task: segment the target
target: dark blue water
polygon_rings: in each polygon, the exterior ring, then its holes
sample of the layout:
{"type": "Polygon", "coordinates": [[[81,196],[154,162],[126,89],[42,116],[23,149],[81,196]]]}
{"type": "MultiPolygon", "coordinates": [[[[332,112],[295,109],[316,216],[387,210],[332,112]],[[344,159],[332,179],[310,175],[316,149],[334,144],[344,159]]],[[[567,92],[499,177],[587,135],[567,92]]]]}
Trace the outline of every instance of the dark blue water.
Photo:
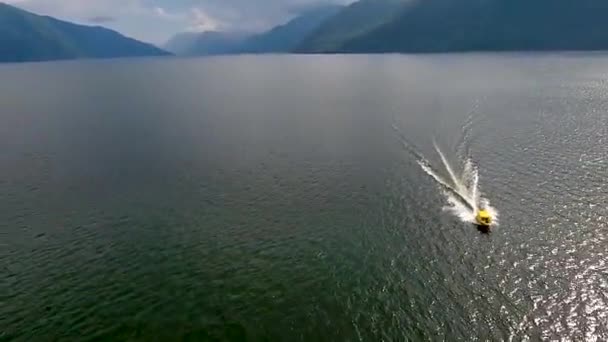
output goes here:
{"type": "Polygon", "coordinates": [[[178,340],[211,341],[355,341],[553,339],[598,341],[608,339],[608,268],[605,263],[608,232],[608,57],[600,54],[482,55],[417,56],[278,56],[195,59],[154,59],[0,65],[0,340],[13,341],[155,341],[178,340]],[[434,137],[455,164],[459,162],[455,150],[466,122],[473,122],[466,144],[479,167],[481,191],[500,212],[500,226],[487,236],[442,210],[446,199],[402,145],[390,125],[396,123],[410,142],[435,163],[432,144],[434,137]]]}

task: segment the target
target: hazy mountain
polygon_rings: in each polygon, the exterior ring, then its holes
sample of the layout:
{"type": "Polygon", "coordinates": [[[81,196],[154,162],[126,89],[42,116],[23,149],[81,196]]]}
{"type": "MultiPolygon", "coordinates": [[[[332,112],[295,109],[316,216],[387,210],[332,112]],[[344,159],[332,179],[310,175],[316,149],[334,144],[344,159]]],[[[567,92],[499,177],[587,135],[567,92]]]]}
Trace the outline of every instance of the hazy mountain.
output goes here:
{"type": "Polygon", "coordinates": [[[340,6],[323,6],[305,12],[285,24],[277,26],[266,32],[254,35],[242,33],[220,32],[184,33],[176,35],[165,44],[164,48],[179,55],[202,55],[248,53],[290,52],[326,20],[339,12],[344,7],[340,6]]]}
{"type": "Polygon", "coordinates": [[[338,13],[344,7],[340,6],[324,6],[304,13],[285,24],[276,27],[267,32],[252,37],[246,40],[239,50],[240,52],[259,53],[282,52],[290,52],[298,46],[309,35],[326,21],[338,13]]]}
{"type": "Polygon", "coordinates": [[[195,40],[201,34],[194,32],[186,32],[177,34],[171,38],[164,44],[161,47],[165,50],[178,55],[183,54],[190,50],[194,44],[195,40]]]}
{"type": "Polygon", "coordinates": [[[295,48],[296,52],[328,52],[340,50],[345,43],[359,36],[370,32],[384,24],[391,21],[394,17],[398,15],[406,3],[413,1],[411,0],[361,0],[350,5],[345,8],[339,13],[326,21],[300,44],[295,48]]]}
{"type": "Polygon", "coordinates": [[[151,45],[123,36],[116,32],[105,28],[79,25],[44,16],[39,16],[6,4],[0,3],[0,62],[10,62],[35,61],[86,58],[104,58],[138,56],[154,56],[167,55],[168,53],[151,45]]]}
{"type": "Polygon", "coordinates": [[[608,48],[608,1],[596,0],[420,0],[405,9],[392,21],[373,31],[346,42],[338,51],[347,52],[431,52],[491,50],[495,51],[518,50],[600,50],[608,48]]]}
{"type": "Polygon", "coordinates": [[[199,33],[180,33],[169,40],[164,46],[165,49],[178,55],[212,55],[233,53],[238,50],[246,39],[250,37],[250,34],[234,32],[218,32],[211,31],[199,33]]]}

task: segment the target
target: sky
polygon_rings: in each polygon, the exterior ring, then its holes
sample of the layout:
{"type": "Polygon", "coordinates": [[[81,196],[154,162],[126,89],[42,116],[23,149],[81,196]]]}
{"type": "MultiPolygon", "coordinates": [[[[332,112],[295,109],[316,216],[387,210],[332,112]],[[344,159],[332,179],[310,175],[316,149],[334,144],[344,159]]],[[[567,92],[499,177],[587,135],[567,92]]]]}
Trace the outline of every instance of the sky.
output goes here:
{"type": "Polygon", "coordinates": [[[38,14],[48,15],[61,19],[83,24],[105,26],[137,39],[159,45],[165,42],[176,33],[191,31],[210,31],[215,30],[260,32],[287,21],[305,10],[328,3],[345,4],[354,2],[354,0],[0,0],[38,14]]]}

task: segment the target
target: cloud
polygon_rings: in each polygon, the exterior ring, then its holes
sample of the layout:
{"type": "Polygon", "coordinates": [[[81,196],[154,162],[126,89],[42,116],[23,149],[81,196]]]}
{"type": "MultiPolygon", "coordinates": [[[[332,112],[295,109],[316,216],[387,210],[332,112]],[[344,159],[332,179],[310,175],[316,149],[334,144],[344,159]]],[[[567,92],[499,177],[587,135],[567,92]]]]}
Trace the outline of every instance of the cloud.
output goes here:
{"type": "Polygon", "coordinates": [[[168,12],[165,8],[157,6],[152,8],[152,12],[160,18],[166,20],[174,20],[178,21],[180,20],[184,20],[184,15],[180,13],[176,13],[168,12]]]}
{"type": "Polygon", "coordinates": [[[103,24],[122,33],[142,40],[160,43],[176,33],[186,31],[208,31],[215,30],[260,32],[276,25],[284,23],[300,13],[329,3],[340,4],[351,3],[356,0],[1,0],[39,14],[48,15],[73,22],[103,24]]]}
{"type": "Polygon", "coordinates": [[[199,7],[193,7],[190,12],[190,25],[188,29],[191,31],[197,31],[201,32],[206,31],[216,31],[224,29],[226,25],[219,20],[211,16],[199,7]]]}
{"type": "Polygon", "coordinates": [[[131,13],[141,7],[141,2],[138,0],[91,0],[87,1],[81,0],[3,0],[15,5],[39,14],[55,16],[62,19],[73,20],[86,20],[96,17],[110,17],[114,18],[131,13]]]}
{"type": "Polygon", "coordinates": [[[291,14],[295,15],[299,15],[308,12],[327,6],[340,4],[342,3],[338,1],[324,0],[311,0],[306,2],[298,2],[286,7],[286,11],[291,14]]]}
{"type": "Polygon", "coordinates": [[[87,19],[88,22],[99,24],[115,22],[116,18],[109,16],[94,16],[87,19]]]}

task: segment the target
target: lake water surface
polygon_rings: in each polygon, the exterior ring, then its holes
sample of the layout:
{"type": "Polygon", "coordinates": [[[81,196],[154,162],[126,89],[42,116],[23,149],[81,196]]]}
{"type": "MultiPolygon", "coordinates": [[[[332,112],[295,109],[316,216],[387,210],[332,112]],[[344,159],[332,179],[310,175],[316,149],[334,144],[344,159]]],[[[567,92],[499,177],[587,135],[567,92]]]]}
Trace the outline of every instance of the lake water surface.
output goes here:
{"type": "Polygon", "coordinates": [[[161,341],[172,340],[217,341],[357,341],[551,339],[600,341],[608,339],[608,54],[459,54],[419,56],[249,56],[190,59],[145,59],[0,65],[0,341],[98,340],[161,341]],[[488,236],[444,211],[445,197],[402,145],[392,126],[399,126],[407,140],[433,163],[440,162],[432,147],[434,138],[454,164],[460,162],[454,147],[463,139],[479,169],[481,190],[500,213],[500,225],[488,236]]]}

